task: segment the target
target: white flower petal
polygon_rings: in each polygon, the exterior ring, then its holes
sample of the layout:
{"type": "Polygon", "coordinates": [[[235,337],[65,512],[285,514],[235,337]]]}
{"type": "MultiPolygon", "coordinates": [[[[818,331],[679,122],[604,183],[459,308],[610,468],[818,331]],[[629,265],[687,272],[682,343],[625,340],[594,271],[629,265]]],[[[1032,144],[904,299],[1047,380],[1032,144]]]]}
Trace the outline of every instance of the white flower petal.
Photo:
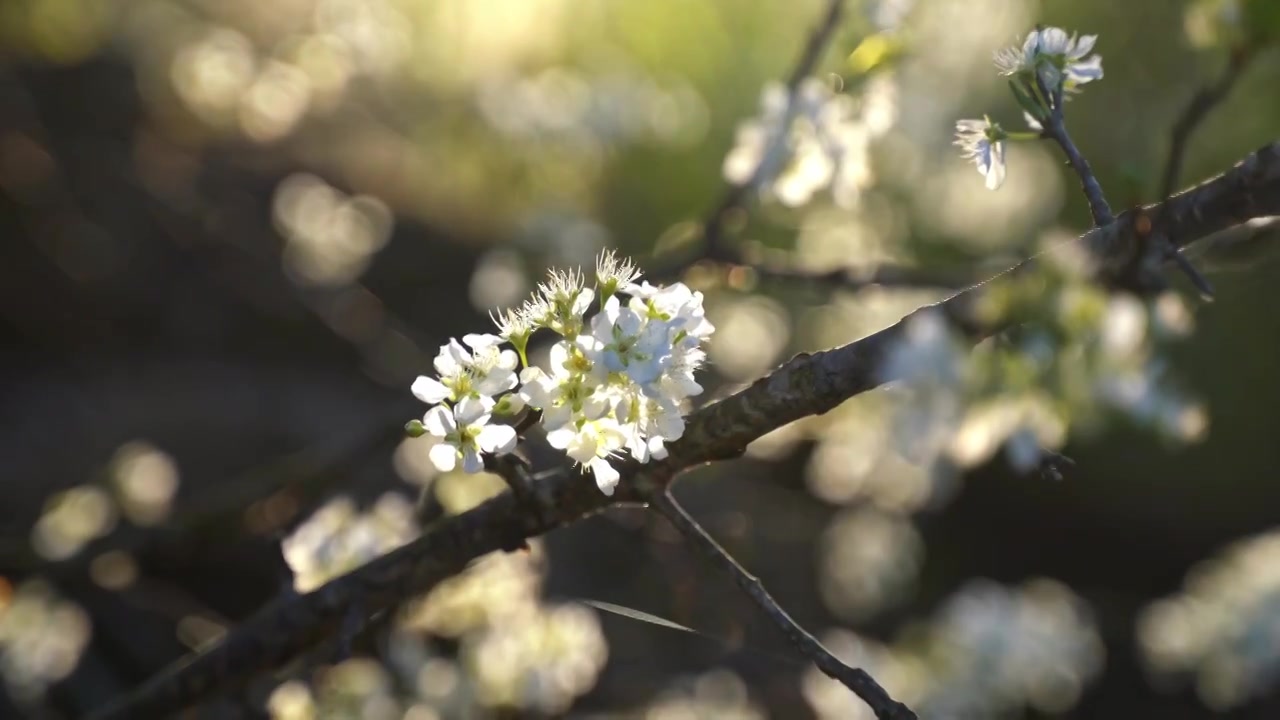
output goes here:
{"type": "Polygon", "coordinates": [[[597,456],[597,444],[595,435],[589,428],[584,429],[576,433],[565,450],[567,455],[574,460],[581,463],[585,463],[597,456]]]}
{"type": "Polygon", "coordinates": [[[430,434],[443,438],[456,431],[457,427],[452,410],[446,406],[438,405],[429,409],[424,416],[423,423],[430,434]]]}
{"type": "MultiPolygon", "coordinates": [[[[571,427],[572,423],[575,417],[571,407],[563,405],[551,405],[543,409],[543,416],[542,425],[549,431],[569,427],[571,433],[575,430],[571,427]]],[[[562,449],[566,446],[557,446],[562,449]]]]}
{"type": "Polygon", "coordinates": [[[482,450],[494,454],[505,454],[511,452],[515,447],[517,440],[517,435],[515,429],[506,425],[488,425],[481,430],[476,439],[477,443],[482,450]]]}
{"type": "Polygon", "coordinates": [[[1079,37],[1074,47],[1071,52],[1071,58],[1077,60],[1088,54],[1094,48],[1098,35],[1085,35],[1079,37]]]}
{"type": "Polygon", "coordinates": [[[655,437],[650,439],[649,444],[649,449],[651,456],[655,459],[661,460],[666,458],[668,454],[663,438],[659,438],[655,437]]]}
{"type": "Polygon", "coordinates": [[[438,471],[443,472],[448,472],[453,470],[456,466],[458,453],[456,446],[446,443],[441,443],[432,447],[429,451],[429,458],[438,471]]]}
{"type": "Polygon", "coordinates": [[[463,341],[466,345],[476,350],[497,346],[502,343],[502,338],[496,335],[488,334],[473,334],[464,335],[463,341]]]}
{"type": "Polygon", "coordinates": [[[449,377],[465,370],[465,366],[470,362],[471,356],[462,345],[458,343],[456,339],[451,338],[449,342],[441,347],[439,352],[435,359],[433,364],[438,374],[442,377],[449,377]]]}
{"type": "Polygon", "coordinates": [[[492,398],[482,396],[480,397],[467,397],[460,400],[454,408],[454,414],[458,424],[466,426],[473,425],[482,425],[488,422],[488,415],[494,404],[492,398]]]}
{"type": "Polygon", "coordinates": [[[609,409],[609,402],[598,394],[594,394],[584,400],[582,404],[581,415],[588,420],[597,420],[606,414],[609,409]]]}
{"type": "Polygon", "coordinates": [[[411,392],[420,401],[431,404],[437,404],[450,398],[452,391],[437,379],[424,376],[419,376],[411,386],[411,392]]]}
{"type": "Polygon", "coordinates": [[[587,288],[582,288],[575,297],[572,308],[572,313],[579,316],[586,312],[595,296],[594,290],[587,288]]]}
{"type": "Polygon", "coordinates": [[[1101,63],[1101,56],[1095,55],[1086,60],[1069,64],[1066,69],[1067,76],[1072,80],[1078,84],[1100,79],[1103,77],[1103,69],[1101,63]]]}
{"type": "Polygon", "coordinates": [[[575,440],[577,433],[576,429],[567,424],[547,432],[546,437],[548,444],[555,448],[563,450],[567,449],[575,440]]]}
{"type": "Polygon", "coordinates": [[[658,434],[665,438],[676,439],[682,436],[685,428],[685,423],[683,417],[678,413],[664,413],[658,416],[656,420],[656,425],[658,430],[658,434]]]}
{"type": "Polygon", "coordinates": [[[474,448],[467,447],[462,453],[463,457],[462,470],[467,473],[472,474],[481,472],[484,468],[483,458],[478,454],[474,448]]]}
{"type": "Polygon", "coordinates": [[[650,457],[649,446],[646,440],[638,434],[628,439],[626,445],[635,460],[641,463],[647,463],[650,457]]]}
{"type": "Polygon", "coordinates": [[[990,154],[990,165],[985,173],[986,179],[986,188],[993,190],[997,189],[1003,184],[1006,174],[1005,149],[1005,142],[999,141],[989,146],[993,149],[990,154]]]}
{"type": "Polygon", "coordinates": [[[662,368],[656,360],[651,360],[646,362],[633,362],[627,369],[627,374],[636,384],[643,385],[647,385],[654,382],[661,376],[662,368]]]}
{"type": "Polygon", "coordinates": [[[597,458],[588,463],[595,477],[599,489],[607,496],[612,496],[620,479],[620,473],[606,460],[602,458],[597,458]]]}
{"type": "Polygon", "coordinates": [[[519,356],[514,350],[506,349],[499,353],[497,364],[497,368],[503,370],[510,371],[513,375],[514,380],[514,372],[519,363],[519,356]]]}

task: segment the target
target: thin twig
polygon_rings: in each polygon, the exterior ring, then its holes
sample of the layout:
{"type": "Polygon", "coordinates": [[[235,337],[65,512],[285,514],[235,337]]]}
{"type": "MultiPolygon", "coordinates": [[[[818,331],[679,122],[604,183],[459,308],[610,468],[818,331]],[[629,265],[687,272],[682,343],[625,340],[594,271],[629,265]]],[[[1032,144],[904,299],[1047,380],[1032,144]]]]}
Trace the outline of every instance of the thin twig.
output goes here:
{"type": "Polygon", "coordinates": [[[801,653],[811,660],[823,673],[841,683],[870,706],[879,720],[915,720],[917,716],[905,705],[896,701],[864,670],[848,666],[828,651],[819,641],[806,631],[780,607],[758,579],[744,568],[693,518],[679,505],[667,489],[653,497],[651,505],[678,529],[682,535],[710,560],[733,577],[734,581],[801,653]]]}
{"type": "Polygon", "coordinates": [[[1253,58],[1253,54],[1246,45],[1233,50],[1226,68],[1216,81],[1198,90],[1181,114],[1173,127],[1159,196],[1161,200],[1168,199],[1176,189],[1190,137],[1200,124],[1217,105],[1224,101],[1253,58]]]}
{"type": "MultiPolygon", "coordinates": [[[[1162,200],[1169,198],[1176,189],[1190,137],[1200,124],[1216,106],[1226,99],[1237,80],[1252,60],[1253,54],[1246,45],[1232,50],[1227,67],[1215,82],[1198,90],[1173,126],[1160,194],[1162,200]]],[[[1173,249],[1174,242],[1166,240],[1167,254],[1190,280],[1205,299],[1212,299],[1214,294],[1211,284],[1184,255],[1173,249]]]]}
{"type": "MultiPolygon", "coordinates": [[[[1052,106],[1044,128],[1044,134],[1058,144],[1066,155],[1070,164],[1080,179],[1083,192],[1088,202],[1095,227],[1102,227],[1114,221],[1114,217],[1097,178],[1087,161],[1071,139],[1066,129],[1063,110],[1063,90],[1060,84],[1052,93],[1052,106]]],[[[1212,299],[1214,293],[1211,284],[1188,260],[1178,253],[1172,240],[1166,236],[1155,234],[1143,235],[1143,245],[1153,247],[1155,254],[1144,250],[1137,255],[1132,275],[1137,281],[1128,286],[1143,293],[1164,287],[1163,280],[1156,275],[1147,271],[1149,264],[1158,267],[1171,259],[1177,268],[1185,274],[1206,300],[1212,299]]],[[[1042,79],[1037,76],[1037,82],[1045,97],[1051,97],[1042,79]]]]}
{"type": "Polygon", "coordinates": [[[1048,126],[1050,136],[1061,146],[1071,165],[1080,179],[1082,188],[1090,207],[1091,214],[1095,226],[1101,227],[1113,221],[1114,217],[1102,191],[1100,184],[1087,161],[1074,144],[1062,123],[1051,121],[1048,126]]]}
{"type": "Polygon", "coordinates": [[[1044,134],[1057,143],[1067,157],[1069,163],[1080,179],[1083,192],[1088,202],[1095,227],[1103,227],[1114,221],[1114,217],[1097,178],[1086,160],[1067,133],[1062,105],[1061,85],[1055,92],[1050,92],[1038,75],[1037,82],[1045,98],[1053,97],[1053,105],[1044,124],[1044,134]]]}
{"type": "MultiPolygon", "coordinates": [[[[163,717],[217,694],[239,687],[259,672],[283,665],[317,643],[335,635],[348,607],[358,602],[372,614],[428,590],[483,555],[562,527],[621,503],[644,502],[669,485],[679,472],[734,454],[759,437],[800,418],[829,411],[843,402],[895,378],[885,372],[884,358],[905,338],[908,326],[922,313],[941,312],[974,342],[1000,329],[973,317],[969,311],[986,286],[1036,262],[1035,257],[988,281],[918,310],[890,326],[839,348],[797,356],[746,388],[688,415],[683,438],[670,445],[668,459],[643,465],[628,463],[618,468],[622,478],[613,498],[602,495],[590,477],[572,471],[537,476],[530,501],[519,501],[508,491],[465,513],[441,521],[412,542],[327,583],[311,593],[281,596],[201,653],[187,657],[92,715],[99,720],[163,717]],[[529,502],[535,502],[540,512],[528,512],[529,502]]],[[[1280,215],[1280,144],[1280,139],[1247,156],[1229,171],[1158,205],[1126,211],[1113,223],[1069,242],[1094,257],[1094,277],[1108,287],[1122,282],[1140,243],[1134,225],[1138,217],[1158,217],[1156,229],[1184,244],[1256,218],[1280,215]]]]}

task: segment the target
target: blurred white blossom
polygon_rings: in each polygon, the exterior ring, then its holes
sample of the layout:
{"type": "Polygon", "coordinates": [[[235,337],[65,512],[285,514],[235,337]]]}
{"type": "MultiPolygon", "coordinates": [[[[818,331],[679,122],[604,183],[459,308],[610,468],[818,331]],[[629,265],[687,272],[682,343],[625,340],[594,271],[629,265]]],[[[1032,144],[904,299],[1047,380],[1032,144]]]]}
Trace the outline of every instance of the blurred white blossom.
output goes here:
{"type": "Polygon", "coordinates": [[[935,674],[932,688],[917,709],[925,716],[993,716],[1027,705],[1042,712],[1059,713],[1069,710],[1078,700],[1088,682],[1102,669],[1103,646],[1088,607],[1062,583],[1036,579],[1014,589],[986,581],[974,581],[955,594],[942,609],[931,630],[943,659],[935,674]]]}
{"type": "Polygon", "coordinates": [[[1207,431],[1208,415],[1167,380],[1157,342],[1182,335],[1191,323],[1177,299],[1162,295],[1148,301],[1108,293],[1081,277],[1048,267],[987,288],[976,309],[985,322],[999,324],[1004,317],[1040,318],[1036,322],[973,346],[961,340],[936,312],[923,312],[907,319],[902,339],[887,354],[881,369],[883,380],[894,382],[894,393],[902,395],[894,424],[898,452],[914,462],[929,463],[943,460],[962,469],[989,461],[1002,447],[1011,466],[1023,474],[1039,468],[1045,452],[1062,448],[1072,427],[1088,428],[1109,411],[1118,411],[1184,442],[1200,439],[1207,431]]]}
{"type": "Polygon", "coordinates": [[[32,701],[44,692],[46,688],[69,675],[76,667],[91,637],[90,618],[79,606],[60,597],[53,588],[41,581],[29,581],[14,589],[5,582],[4,589],[8,591],[0,595],[0,671],[10,692],[16,697],[32,701]]]}
{"type": "Polygon", "coordinates": [[[839,617],[852,621],[862,620],[900,600],[912,589],[923,561],[924,542],[909,520],[902,517],[864,508],[841,513],[824,532],[820,546],[820,591],[825,604],[839,617]]]}
{"type": "Polygon", "coordinates": [[[917,0],[870,0],[866,3],[864,12],[871,20],[881,32],[895,30],[901,26],[911,11],[915,8],[917,0]]]}
{"type": "Polygon", "coordinates": [[[466,639],[463,652],[467,665],[477,684],[478,697],[485,705],[527,708],[551,714],[564,712],[576,698],[592,688],[607,658],[607,646],[595,613],[583,606],[566,604],[531,608],[466,639]]]}
{"type": "Polygon", "coordinates": [[[306,286],[332,287],[348,284],[360,276],[389,239],[392,223],[391,211],[383,202],[369,195],[349,196],[317,177],[306,173],[296,173],[283,180],[277,188],[273,202],[273,222],[286,240],[283,262],[292,279],[306,286]]]}
{"type": "Polygon", "coordinates": [[[697,720],[713,718],[727,720],[764,720],[767,716],[762,708],[752,700],[746,684],[732,671],[717,669],[693,678],[682,678],[663,691],[656,701],[646,709],[643,715],[643,720],[697,720]]]}
{"type": "MultiPolygon", "coordinates": [[[[922,717],[954,718],[1001,717],[1022,712],[1026,706],[1050,715],[1067,712],[1076,704],[1085,687],[1102,669],[1103,646],[1088,607],[1063,584],[1038,578],[1015,589],[987,581],[972,581],[949,598],[931,621],[915,630],[909,642],[887,647],[844,630],[831,631],[822,639],[830,650],[848,664],[863,668],[885,686],[892,696],[910,706],[922,717]]],[[[873,712],[835,681],[810,668],[803,679],[804,696],[821,719],[872,720],[873,712]]]]}
{"type": "Polygon", "coordinates": [[[351,498],[341,497],[330,500],[282,542],[282,553],[294,576],[294,588],[299,592],[307,592],[320,586],[329,580],[404,544],[416,538],[419,533],[413,506],[404,496],[394,493],[385,493],[368,511],[360,512],[351,498]]]}
{"type": "Polygon", "coordinates": [[[93,485],[78,485],[58,493],[49,498],[41,515],[31,531],[31,543],[37,553],[50,560],[62,560],[72,557],[91,541],[108,534],[115,528],[118,510],[110,495],[101,488],[93,485]]]}
{"type": "Polygon", "coordinates": [[[533,541],[529,552],[490,554],[473,563],[462,572],[442,582],[411,608],[407,620],[407,627],[418,628],[443,637],[457,638],[492,625],[504,623],[510,617],[524,616],[537,603],[545,562],[545,555],[541,543],[533,541]]]}
{"type": "Polygon", "coordinates": [[[1216,711],[1225,711],[1273,690],[1280,679],[1280,531],[1273,531],[1235,543],[1213,558],[1200,563],[1188,573],[1182,592],[1149,604],[1138,618],[1137,641],[1147,668],[1156,680],[1170,680],[1183,676],[1192,677],[1201,700],[1216,711]]]}
{"type": "Polygon", "coordinates": [[[763,194],[791,207],[806,205],[818,191],[829,189],[838,206],[849,208],[857,206],[861,193],[875,180],[868,161],[871,142],[891,128],[896,118],[896,99],[890,80],[882,78],[870,83],[867,94],[860,102],[850,95],[838,93],[819,78],[805,78],[791,96],[784,85],[774,83],[765,87],[761,94],[760,115],[739,125],[734,146],[724,159],[723,172],[725,179],[737,185],[751,184],[763,194]]]}

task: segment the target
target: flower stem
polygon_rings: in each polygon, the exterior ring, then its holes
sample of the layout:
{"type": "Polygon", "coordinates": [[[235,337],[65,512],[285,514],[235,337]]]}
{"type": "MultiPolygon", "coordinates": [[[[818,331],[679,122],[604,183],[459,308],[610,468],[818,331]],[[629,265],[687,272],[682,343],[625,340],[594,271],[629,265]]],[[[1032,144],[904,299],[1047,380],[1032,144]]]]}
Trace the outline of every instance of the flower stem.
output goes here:
{"type": "Polygon", "coordinates": [[[1042,77],[1037,72],[1035,86],[1041,98],[1051,100],[1044,105],[1049,111],[1044,123],[1044,134],[1055,141],[1063,150],[1071,166],[1080,179],[1083,192],[1087,199],[1095,227],[1102,227],[1113,222],[1114,217],[1100,185],[1090,166],[1071,139],[1066,129],[1063,108],[1063,87],[1060,79],[1055,89],[1047,87],[1042,77]]]}
{"type": "Polygon", "coordinates": [[[1099,182],[1088,163],[1073,142],[1066,129],[1060,109],[1055,108],[1050,114],[1045,125],[1045,133],[1061,147],[1071,166],[1080,179],[1083,192],[1088,202],[1095,227],[1102,227],[1113,222],[1114,217],[1099,182]]]}

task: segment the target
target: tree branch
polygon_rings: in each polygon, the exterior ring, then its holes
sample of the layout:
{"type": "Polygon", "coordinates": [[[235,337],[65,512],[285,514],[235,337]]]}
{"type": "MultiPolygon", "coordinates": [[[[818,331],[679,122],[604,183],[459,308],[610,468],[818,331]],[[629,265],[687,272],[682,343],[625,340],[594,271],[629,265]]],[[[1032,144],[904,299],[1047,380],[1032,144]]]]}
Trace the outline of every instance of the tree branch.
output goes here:
{"type": "Polygon", "coordinates": [[[1227,67],[1215,82],[1198,90],[1173,126],[1159,198],[1168,198],[1176,188],[1190,137],[1209,113],[1228,96],[1235,83],[1249,65],[1253,55],[1247,47],[1239,47],[1231,52],[1227,67]]]}
{"type": "MultiPolygon", "coordinates": [[[[1193,97],[1174,125],[1171,135],[1169,150],[1159,198],[1163,199],[1169,197],[1176,187],[1190,136],[1211,110],[1226,98],[1236,81],[1251,61],[1252,54],[1247,46],[1232,50],[1228,66],[1216,82],[1199,90],[1193,97]]],[[[1212,287],[1183,254],[1173,251],[1171,256],[1178,266],[1191,280],[1204,297],[1213,298],[1212,287]]]]}
{"type": "Polygon", "coordinates": [[[780,607],[758,579],[744,568],[694,519],[679,505],[668,490],[656,495],[651,505],[673,524],[683,536],[715,564],[731,575],[740,589],[751,598],[775,626],[779,628],[792,644],[825,674],[841,683],[870,706],[879,720],[916,720],[916,715],[905,705],[896,701],[864,670],[850,667],[829,652],[819,641],[806,631],[780,607]]]}
{"type": "MultiPolygon", "coordinates": [[[[317,642],[336,633],[348,608],[357,604],[369,613],[380,611],[411,595],[423,593],[485,554],[509,547],[622,503],[641,503],[665,491],[678,473],[695,466],[740,455],[748,443],[794,420],[831,410],[844,401],[894,378],[885,374],[882,361],[904,336],[907,324],[919,313],[941,312],[974,342],[1000,329],[975,320],[972,304],[985,287],[1036,263],[1035,257],[992,279],[916,311],[888,327],[839,348],[796,356],[740,392],[701,408],[687,417],[684,437],[670,445],[667,459],[645,465],[629,462],[619,468],[622,478],[614,498],[602,496],[591,477],[566,471],[539,478],[528,497],[519,501],[508,491],[459,516],[442,521],[418,539],[308,593],[278,598],[206,651],[183,660],[92,716],[101,720],[159,717],[240,685],[261,670],[278,667],[317,642]]],[[[1135,267],[1142,267],[1143,244],[1135,227],[1140,219],[1183,244],[1256,218],[1280,215],[1280,139],[1249,155],[1228,172],[1156,205],[1128,210],[1112,223],[1068,242],[1088,250],[1094,260],[1093,277],[1107,286],[1124,285],[1135,267]]]]}

